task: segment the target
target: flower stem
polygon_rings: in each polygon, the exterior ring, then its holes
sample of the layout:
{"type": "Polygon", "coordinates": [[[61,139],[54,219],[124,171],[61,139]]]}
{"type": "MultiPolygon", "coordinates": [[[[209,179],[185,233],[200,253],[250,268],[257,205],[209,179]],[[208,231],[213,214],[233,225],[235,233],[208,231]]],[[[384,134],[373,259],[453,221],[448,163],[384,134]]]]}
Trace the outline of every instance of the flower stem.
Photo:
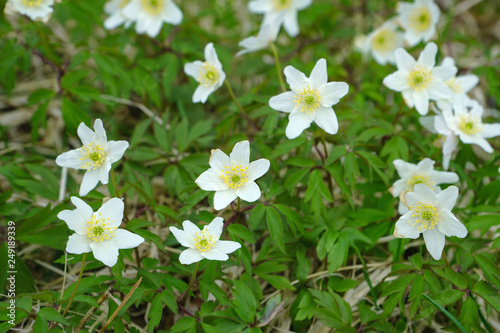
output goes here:
{"type": "Polygon", "coordinates": [[[86,257],[86,253],[83,253],[82,259],[82,263],[79,275],[75,287],[67,305],[63,313],[62,312],[62,316],[66,316],[65,315],[68,311],[76,294],[78,288],[81,281],[85,265],[86,257]]]}
{"type": "Polygon", "coordinates": [[[241,105],[236,98],[231,86],[228,80],[226,79],[224,82],[233,101],[237,107],[240,111],[242,115],[255,129],[260,130],[260,128],[251,120],[246,111],[241,105]]]}
{"type": "Polygon", "coordinates": [[[275,61],[276,67],[277,72],[281,87],[282,91],[285,92],[287,91],[283,78],[280,64],[278,52],[276,45],[272,42],[270,43],[270,47],[273,53],[275,61]]]}
{"type": "Polygon", "coordinates": [[[450,268],[448,267],[450,267],[449,262],[448,260],[445,252],[443,248],[443,250],[442,255],[446,265],[446,267],[450,268]]]}
{"type": "Polygon", "coordinates": [[[199,263],[201,262],[197,262],[192,275],[189,282],[188,286],[184,292],[183,292],[179,298],[178,297],[177,303],[179,303],[184,299],[191,288],[193,286],[196,276],[199,267],[199,263]]]}
{"type": "Polygon", "coordinates": [[[114,196],[119,196],[119,193],[115,177],[115,174],[113,169],[111,169],[110,172],[113,185],[114,191],[115,191],[114,196]]]}
{"type": "Polygon", "coordinates": [[[328,157],[328,152],[327,148],[326,141],[325,137],[324,132],[321,128],[320,131],[320,133],[323,146],[324,146],[325,156],[325,161],[328,157]]]}

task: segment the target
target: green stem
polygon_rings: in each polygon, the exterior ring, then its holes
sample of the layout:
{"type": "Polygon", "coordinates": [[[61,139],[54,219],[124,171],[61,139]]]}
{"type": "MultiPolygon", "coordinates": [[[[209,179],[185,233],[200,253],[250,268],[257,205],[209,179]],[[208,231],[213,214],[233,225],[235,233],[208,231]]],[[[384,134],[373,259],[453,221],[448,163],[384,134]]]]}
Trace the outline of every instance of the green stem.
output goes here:
{"type": "Polygon", "coordinates": [[[115,177],[115,174],[113,169],[111,169],[110,172],[113,185],[114,191],[115,191],[114,195],[117,196],[119,196],[119,193],[115,177]]]}
{"type": "Polygon", "coordinates": [[[86,257],[86,253],[83,253],[82,259],[82,263],[79,275],[75,287],[67,305],[63,313],[62,312],[62,316],[66,316],[65,315],[68,311],[76,294],[76,293],[81,281],[85,265],[86,257]]]}
{"type": "Polygon", "coordinates": [[[442,255],[446,265],[446,267],[450,268],[448,267],[450,267],[449,262],[448,260],[445,252],[443,248],[443,250],[442,255]]]}
{"type": "Polygon", "coordinates": [[[323,146],[324,146],[325,154],[325,161],[328,157],[328,152],[327,148],[326,141],[325,137],[324,132],[321,128],[320,131],[320,133],[323,146]]]}
{"type": "Polygon", "coordinates": [[[279,58],[278,51],[276,46],[272,41],[270,44],[270,47],[273,53],[275,61],[276,67],[277,72],[281,87],[282,91],[285,92],[287,91],[282,74],[279,58]]]}
{"type": "Polygon", "coordinates": [[[189,282],[188,286],[181,296],[179,298],[176,303],[180,303],[187,295],[192,286],[193,286],[196,276],[199,266],[200,262],[197,262],[192,275],[189,282]]]}

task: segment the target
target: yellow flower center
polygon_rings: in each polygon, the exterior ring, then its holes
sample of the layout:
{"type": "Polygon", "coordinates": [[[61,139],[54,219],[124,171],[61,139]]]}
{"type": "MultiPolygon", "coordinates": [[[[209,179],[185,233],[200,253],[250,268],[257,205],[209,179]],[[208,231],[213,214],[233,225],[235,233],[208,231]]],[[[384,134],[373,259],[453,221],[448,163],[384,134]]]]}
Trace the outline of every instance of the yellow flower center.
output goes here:
{"type": "Polygon", "coordinates": [[[479,117],[468,114],[463,114],[460,119],[459,124],[459,129],[463,132],[467,134],[472,135],[482,131],[483,129],[483,124],[480,118],[479,117]]]}
{"type": "Polygon", "coordinates": [[[203,230],[199,233],[201,234],[195,233],[194,243],[195,241],[195,247],[201,252],[205,252],[207,251],[215,245],[215,238],[207,231],[203,230]]]}
{"type": "Polygon", "coordinates": [[[22,3],[26,6],[32,7],[36,7],[40,5],[42,1],[43,0],[22,0],[22,3]]]}
{"type": "Polygon", "coordinates": [[[92,142],[86,146],[82,146],[80,150],[83,155],[79,160],[87,160],[79,167],[82,169],[91,170],[95,170],[101,166],[105,160],[106,154],[104,150],[97,144],[92,142]]]}
{"type": "Polygon", "coordinates": [[[371,41],[371,45],[374,50],[380,53],[386,53],[395,49],[396,47],[397,37],[396,32],[388,28],[384,28],[378,32],[374,35],[371,41]]]}
{"type": "Polygon", "coordinates": [[[118,5],[119,8],[123,8],[131,1],[129,0],[121,0],[119,4],[118,5]]]}
{"type": "Polygon", "coordinates": [[[94,213],[90,221],[87,221],[87,229],[86,227],[88,237],[94,242],[98,242],[106,240],[109,240],[117,235],[114,234],[117,227],[115,226],[111,227],[108,225],[114,221],[109,218],[110,217],[106,218],[102,217],[101,213],[94,213]]]}
{"type": "Polygon", "coordinates": [[[428,89],[430,85],[433,81],[433,77],[431,72],[426,66],[416,65],[413,70],[409,73],[408,82],[409,85],[412,90],[420,91],[428,89]]]}
{"type": "Polygon", "coordinates": [[[418,184],[424,184],[428,186],[431,190],[435,190],[434,183],[429,176],[415,175],[414,174],[407,182],[406,192],[407,191],[413,191],[415,185],[418,184]]]}
{"type": "Polygon", "coordinates": [[[203,65],[200,69],[199,74],[197,81],[203,86],[208,87],[214,86],[217,82],[219,78],[219,74],[216,68],[211,64],[205,61],[203,65]]]}
{"type": "Polygon", "coordinates": [[[248,181],[248,175],[247,171],[248,167],[242,167],[241,165],[237,165],[233,162],[231,166],[226,166],[222,171],[221,178],[224,179],[225,184],[230,188],[236,189],[244,184],[248,181]]]}
{"type": "Polygon", "coordinates": [[[294,103],[300,108],[300,112],[306,112],[306,114],[310,114],[317,110],[320,105],[321,97],[317,89],[313,89],[308,86],[302,89],[303,90],[298,92],[300,93],[295,95],[294,103]]]}
{"type": "Polygon", "coordinates": [[[273,6],[276,11],[281,11],[290,8],[292,0],[273,0],[273,6]]]}
{"type": "Polygon", "coordinates": [[[445,82],[445,83],[448,87],[452,89],[455,94],[460,94],[463,92],[463,88],[462,87],[458,82],[456,78],[457,77],[454,77],[446,81],[445,82]]]}
{"type": "Polygon", "coordinates": [[[430,10],[426,7],[420,7],[415,9],[414,9],[413,13],[410,15],[409,20],[409,26],[414,30],[418,32],[422,32],[423,31],[428,30],[431,24],[431,15],[430,10]]]}
{"type": "Polygon", "coordinates": [[[150,14],[155,16],[159,14],[162,11],[164,2],[163,0],[141,0],[141,3],[144,10],[150,14]]]}
{"type": "Polygon", "coordinates": [[[412,213],[409,223],[413,226],[418,225],[417,229],[420,231],[430,230],[434,228],[438,223],[439,219],[439,215],[435,207],[421,202],[420,200],[415,206],[410,206],[409,208],[412,213]]]}

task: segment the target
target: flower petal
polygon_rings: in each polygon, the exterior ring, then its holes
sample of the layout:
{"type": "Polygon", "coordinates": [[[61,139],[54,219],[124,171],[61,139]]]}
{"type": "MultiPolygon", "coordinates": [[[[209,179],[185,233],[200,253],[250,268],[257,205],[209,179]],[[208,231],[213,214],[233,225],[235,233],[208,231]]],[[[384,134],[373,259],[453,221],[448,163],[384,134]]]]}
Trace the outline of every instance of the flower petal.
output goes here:
{"type": "Polygon", "coordinates": [[[247,168],[249,164],[250,152],[250,144],[248,140],[246,140],[236,143],[231,153],[230,154],[230,158],[232,165],[233,163],[237,166],[240,165],[245,168],[246,166],[247,168]]]}
{"type": "Polygon", "coordinates": [[[436,44],[432,42],[427,44],[422,52],[421,52],[419,57],[417,61],[418,64],[421,65],[431,68],[435,66],[435,60],[438,49],[436,44]]]}
{"type": "Polygon", "coordinates": [[[84,175],[81,185],[79,193],[80,196],[84,196],[88,194],[92,189],[94,189],[99,181],[100,172],[99,168],[95,170],[87,170],[84,175]]]}
{"type": "Polygon", "coordinates": [[[344,97],[349,91],[349,87],[347,83],[343,82],[329,82],[319,87],[318,90],[321,97],[321,106],[327,107],[331,107],[339,102],[340,98],[344,97]]]}
{"type": "Polygon", "coordinates": [[[284,73],[286,77],[286,80],[290,87],[293,92],[296,92],[301,89],[306,87],[308,85],[309,81],[307,77],[301,72],[296,69],[292,66],[288,66],[284,69],[284,73]]]}
{"type": "Polygon", "coordinates": [[[482,132],[480,133],[482,137],[487,138],[491,138],[495,137],[500,136],[500,124],[485,124],[484,123],[482,132]]]}
{"type": "Polygon", "coordinates": [[[402,160],[403,159],[397,159],[393,161],[393,165],[395,166],[397,172],[401,179],[402,178],[408,178],[412,176],[416,169],[416,165],[407,162],[402,160]]]}
{"type": "Polygon", "coordinates": [[[300,31],[298,21],[298,15],[297,11],[293,10],[288,10],[285,15],[284,18],[283,25],[284,29],[288,34],[291,37],[296,37],[300,31]]]}
{"type": "Polygon", "coordinates": [[[315,113],[315,117],[314,122],[327,133],[331,134],[335,134],[338,132],[339,126],[337,118],[333,108],[329,107],[319,107],[315,113]]]}
{"type": "Polygon", "coordinates": [[[84,122],[80,123],[78,129],[77,128],[77,133],[84,146],[85,146],[91,143],[94,139],[94,137],[95,133],[87,126],[83,123],[84,122]]]}
{"type": "Polygon", "coordinates": [[[118,227],[122,224],[124,209],[124,204],[121,198],[112,198],[102,205],[96,213],[97,216],[100,216],[105,219],[109,218],[109,225],[112,227],[118,227]]]}
{"type": "Polygon", "coordinates": [[[465,226],[456,218],[454,214],[449,211],[441,211],[440,215],[440,219],[437,227],[440,232],[449,237],[454,236],[461,238],[465,238],[468,232],[465,226]]]}
{"type": "Polygon", "coordinates": [[[434,67],[431,71],[433,76],[437,77],[444,82],[445,81],[452,78],[456,75],[457,71],[457,67],[453,66],[448,66],[440,65],[442,66],[434,67]]]}
{"type": "Polygon", "coordinates": [[[464,93],[467,93],[479,83],[479,77],[473,74],[470,74],[466,75],[458,76],[457,79],[458,82],[462,88],[464,93]]]}
{"type": "Polygon", "coordinates": [[[213,168],[216,172],[224,170],[225,166],[230,166],[231,164],[230,158],[222,151],[219,149],[214,149],[216,150],[211,150],[211,155],[209,160],[209,164],[211,168],[213,168]]]}
{"type": "Polygon", "coordinates": [[[102,262],[106,265],[110,267],[114,266],[116,264],[119,254],[118,249],[112,241],[108,240],[107,241],[95,242],[90,243],[90,246],[96,259],[102,262]]]}
{"type": "Polygon", "coordinates": [[[215,195],[214,196],[214,207],[216,210],[220,210],[225,208],[226,207],[233,201],[237,198],[236,190],[232,189],[227,189],[229,190],[220,191],[216,191],[215,195]]]}
{"type": "Polygon", "coordinates": [[[445,242],[445,235],[436,228],[433,229],[429,229],[423,232],[423,236],[427,249],[431,255],[435,260],[440,260],[444,248],[445,242]]]}
{"type": "Polygon", "coordinates": [[[70,253],[77,254],[87,253],[91,251],[91,249],[87,235],[80,235],[75,233],[75,234],[69,236],[66,248],[66,252],[70,253]]]}
{"type": "Polygon", "coordinates": [[[231,241],[218,241],[213,248],[213,249],[223,253],[228,254],[233,252],[240,248],[241,248],[241,244],[237,242],[231,241]]]}
{"type": "Polygon", "coordinates": [[[309,78],[314,88],[316,89],[323,85],[327,84],[328,78],[326,63],[326,59],[322,58],[317,61],[311,73],[309,78]]]}
{"type": "Polygon", "coordinates": [[[435,100],[444,99],[448,99],[452,98],[454,93],[452,89],[442,82],[437,80],[431,84],[428,91],[429,97],[430,99],[435,100]]]}
{"type": "Polygon", "coordinates": [[[455,186],[450,186],[443,191],[437,194],[437,206],[442,210],[451,211],[453,208],[455,204],[458,197],[459,191],[457,187],[455,186]]]}
{"type": "Polygon", "coordinates": [[[424,90],[420,91],[413,91],[412,96],[413,102],[415,103],[415,107],[418,113],[422,115],[426,115],[428,113],[429,107],[429,94],[427,90],[424,90]]]}
{"type": "Polygon", "coordinates": [[[385,77],[383,81],[383,84],[390,89],[399,92],[408,89],[408,73],[407,71],[399,70],[385,77]]]}
{"type": "Polygon", "coordinates": [[[215,191],[224,190],[228,189],[228,186],[221,177],[221,171],[216,171],[212,168],[211,168],[201,174],[194,182],[203,190],[208,191],[215,191]]]}
{"type": "Polygon", "coordinates": [[[201,61],[198,60],[193,62],[187,63],[184,66],[184,72],[188,75],[192,77],[197,80],[199,76],[200,72],[200,70],[203,66],[205,64],[201,61]]]}
{"type": "Polygon", "coordinates": [[[173,25],[179,25],[182,21],[183,17],[183,13],[173,1],[167,1],[165,6],[162,12],[162,16],[164,21],[173,25]]]}
{"type": "Polygon", "coordinates": [[[434,161],[429,158],[425,158],[417,164],[416,168],[416,172],[418,172],[422,174],[430,174],[434,169],[434,167],[435,161],[434,161]]]}
{"type": "Polygon", "coordinates": [[[203,85],[199,85],[195,90],[195,91],[192,98],[192,102],[195,103],[202,102],[200,103],[205,103],[212,92],[215,90],[214,87],[208,87],[203,85]]]}
{"type": "Polygon", "coordinates": [[[295,107],[294,98],[295,100],[295,95],[292,91],[288,91],[272,97],[269,101],[269,104],[272,109],[284,112],[290,113],[295,107]]]}
{"type": "Polygon", "coordinates": [[[409,211],[400,217],[395,226],[395,235],[401,236],[405,238],[410,238],[415,239],[419,237],[420,236],[420,232],[415,224],[416,223],[410,223],[411,215],[414,213],[411,211],[409,211]]]}
{"type": "Polygon", "coordinates": [[[96,119],[94,123],[94,127],[95,135],[93,139],[94,142],[102,146],[106,145],[107,141],[106,131],[105,130],[101,119],[96,119]]]}
{"type": "Polygon", "coordinates": [[[110,163],[114,163],[122,158],[126,150],[129,146],[128,142],[124,140],[119,140],[121,141],[109,141],[108,144],[108,154],[110,162],[110,163]]]}
{"type": "Polygon", "coordinates": [[[111,164],[109,160],[105,160],[105,161],[98,170],[99,170],[99,179],[100,181],[103,185],[108,184],[109,176],[109,172],[111,169],[111,164]]]}
{"type": "Polygon", "coordinates": [[[289,118],[289,122],[286,128],[285,132],[288,139],[293,139],[299,136],[303,131],[305,129],[310,127],[310,125],[314,118],[314,114],[309,115],[304,112],[296,111],[291,111],[289,118]]]}
{"type": "Polygon", "coordinates": [[[188,265],[192,263],[197,262],[203,259],[205,259],[204,258],[199,251],[194,249],[188,248],[181,253],[179,257],[179,261],[181,264],[188,265]]]}
{"type": "Polygon", "coordinates": [[[408,182],[404,179],[399,179],[393,184],[391,194],[392,192],[393,197],[399,197],[400,193],[406,188],[406,183],[408,182]]]}
{"type": "Polygon", "coordinates": [[[396,63],[398,70],[411,71],[417,62],[415,60],[404,48],[400,47],[395,50],[394,56],[395,54],[396,63]]]}
{"type": "Polygon", "coordinates": [[[217,56],[216,50],[215,49],[213,43],[208,43],[205,48],[204,50],[205,58],[207,62],[213,65],[217,68],[221,68],[222,66],[217,56]]]}
{"type": "Polygon", "coordinates": [[[270,161],[266,159],[263,158],[258,160],[254,161],[249,164],[247,172],[248,176],[248,181],[254,181],[254,180],[259,178],[262,176],[269,170],[270,166],[270,161]]]}
{"type": "Polygon", "coordinates": [[[218,241],[222,233],[224,223],[223,222],[223,218],[221,217],[215,217],[210,224],[205,226],[204,230],[210,233],[215,239],[215,241],[218,241]]]}
{"type": "Polygon", "coordinates": [[[211,260],[225,261],[229,259],[229,256],[226,254],[218,251],[218,250],[211,249],[205,252],[201,252],[201,255],[205,258],[211,260]]]}
{"type": "Polygon", "coordinates": [[[454,183],[459,181],[459,178],[457,174],[453,172],[436,171],[432,171],[430,176],[432,180],[433,180],[435,184],[450,183],[454,183]]]}
{"type": "Polygon", "coordinates": [[[194,245],[193,239],[187,236],[185,232],[185,231],[179,229],[175,227],[171,226],[169,229],[176,239],[182,246],[187,247],[193,247],[194,245]]]}
{"type": "Polygon", "coordinates": [[[255,182],[251,181],[250,181],[236,189],[236,195],[242,199],[243,200],[249,202],[253,202],[259,199],[261,195],[261,192],[259,187],[255,182]]]}
{"type": "Polygon", "coordinates": [[[82,166],[82,162],[80,159],[83,155],[80,150],[80,148],[76,149],[65,152],[57,156],[56,160],[55,161],[58,166],[76,169],[80,169],[81,164],[82,166]]]}
{"type": "Polygon", "coordinates": [[[118,249],[129,249],[134,248],[138,246],[145,241],[144,238],[136,234],[124,229],[116,229],[114,235],[116,236],[110,239],[115,245],[118,249]]]}
{"type": "MultiPolygon", "coordinates": [[[[420,183],[421,184],[416,184],[415,183],[413,192],[418,196],[419,200],[430,205],[435,206],[438,200],[434,191],[431,190],[427,185],[420,183]]],[[[442,193],[446,191],[446,190],[442,192],[440,193],[442,193]]]]}
{"type": "Polygon", "coordinates": [[[189,241],[186,241],[190,244],[189,239],[194,240],[195,236],[200,234],[201,231],[195,224],[188,220],[186,220],[182,223],[185,234],[186,239],[189,241]]]}

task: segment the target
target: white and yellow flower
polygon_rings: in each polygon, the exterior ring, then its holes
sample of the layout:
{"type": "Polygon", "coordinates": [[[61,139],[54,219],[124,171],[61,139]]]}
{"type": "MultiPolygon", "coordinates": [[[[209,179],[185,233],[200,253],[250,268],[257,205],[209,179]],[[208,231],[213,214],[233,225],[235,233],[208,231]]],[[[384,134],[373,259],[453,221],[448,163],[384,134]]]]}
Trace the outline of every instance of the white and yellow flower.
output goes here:
{"type": "Polygon", "coordinates": [[[183,230],[173,227],[169,227],[169,229],[180,244],[188,248],[181,253],[179,257],[180,263],[187,265],[199,261],[203,259],[225,261],[229,258],[228,254],[232,253],[241,247],[240,243],[232,241],[224,241],[220,240],[223,228],[223,219],[217,216],[212,222],[201,230],[193,223],[187,220],[183,222],[183,230]]]}
{"type": "Polygon", "coordinates": [[[340,99],[348,93],[349,88],[346,82],[327,82],[328,79],[325,59],[319,59],[311,73],[309,78],[292,66],[288,66],[283,70],[291,90],[271,98],[269,102],[270,107],[279,111],[290,113],[289,122],[286,128],[286,134],[287,138],[292,139],[297,137],[314,122],[327,133],[335,135],[338,131],[338,121],[332,106],[338,103],[340,99]]]}
{"type": "Polygon", "coordinates": [[[182,12],[172,0],[131,0],[122,10],[123,15],[129,20],[135,22],[135,28],[137,33],[141,34],[145,33],[154,38],[159,34],[164,23],[168,23],[174,25],[178,25],[182,22],[183,16],[182,12]]]}
{"type": "Polygon", "coordinates": [[[445,236],[455,236],[463,239],[467,234],[467,230],[463,224],[459,221],[451,211],[455,204],[458,197],[458,188],[455,186],[451,186],[436,195],[426,184],[415,184],[413,192],[405,193],[405,200],[409,211],[406,213],[396,222],[394,234],[396,237],[417,239],[422,234],[428,251],[435,260],[439,260],[445,245],[445,236]]]}
{"type": "Polygon", "coordinates": [[[396,60],[394,54],[396,49],[403,46],[403,37],[401,32],[397,31],[397,27],[392,20],[386,22],[378,28],[373,31],[364,39],[362,49],[364,54],[370,53],[378,64],[385,65],[386,63],[395,64],[396,60]]]}
{"type": "Polygon", "coordinates": [[[134,22],[125,16],[123,12],[124,8],[129,4],[131,0],[111,0],[106,3],[104,9],[109,16],[104,22],[104,27],[109,30],[113,29],[123,24],[126,29],[134,22]]]}
{"type": "Polygon", "coordinates": [[[238,197],[247,202],[253,202],[259,199],[261,195],[260,187],[254,181],[265,174],[271,165],[268,159],[260,159],[250,163],[250,144],[248,140],[236,143],[229,157],[221,149],[212,150],[209,162],[211,168],[200,175],[195,182],[200,188],[206,191],[216,191],[214,198],[214,209],[220,210],[228,206],[234,200],[238,197]]]}
{"type": "Polygon", "coordinates": [[[244,49],[238,52],[237,52],[236,56],[240,56],[247,53],[259,51],[268,47],[271,43],[275,41],[278,35],[280,26],[277,24],[266,24],[261,26],[257,36],[248,37],[242,40],[238,45],[244,49]]]}
{"type": "Polygon", "coordinates": [[[65,221],[69,228],[76,232],[69,237],[66,249],[67,253],[79,254],[93,252],[95,258],[110,267],[114,266],[117,261],[119,253],[118,249],[128,249],[138,247],[144,240],[142,237],[123,229],[119,229],[123,218],[124,206],[122,199],[116,198],[112,198],[102,205],[97,212],[93,212],[92,208],[82,200],[76,197],[71,197],[72,203],[76,206],[76,210],[65,210],[60,212],[57,216],[61,220],[65,221]]]}
{"type": "Polygon", "coordinates": [[[429,108],[429,100],[439,100],[452,98],[454,94],[451,88],[443,82],[455,76],[457,68],[451,65],[435,67],[435,59],[437,52],[437,47],[435,43],[428,43],[421,53],[417,61],[403,48],[398,48],[395,52],[396,63],[398,70],[384,78],[383,82],[389,89],[401,92],[406,103],[410,108],[415,107],[418,112],[422,115],[427,115],[429,108]]]}
{"type": "Polygon", "coordinates": [[[101,119],[96,119],[93,131],[82,122],[79,126],[77,132],[83,144],[81,148],[76,149],[63,153],[56,158],[56,164],[63,167],[86,170],[80,189],[79,195],[84,196],[97,185],[100,180],[102,184],[107,184],[108,180],[109,172],[113,163],[121,159],[125,151],[130,144],[126,141],[107,141],[106,133],[104,129],[101,119]]]}
{"type": "Polygon", "coordinates": [[[202,102],[200,103],[205,103],[209,96],[223,84],[226,77],[226,75],[222,69],[222,65],[219,60],[215,49],[212,42],[206,45],[204,52],[206,61],[204,62],[198,60],[190,63],[185,63],[184,70],[186,74],[193,77],[199,84],[194,93],[192,99],[193,103],[202,102]]]}
{"type": "Polygon", "coordinates": [[[397,11],[398,15],[397,19],[399,23],[405,31],[404,36],[405,40],[411,47],[417,44],[421,41],[428,42],[436,35],[436,27],[439,21],[440,15],[440,10],[433,0],[416,0],[412,3],[402,2],[398,3],[397,11]]]}
{"type": "Polygon", "coordinates": [[[4,11],[6,15],[11,15],[16,12],[29,17],[30,19],[38,21],[47,22],[49,19],[53,11],[54,0],[8,0],[5,7],[4,11]]]}

